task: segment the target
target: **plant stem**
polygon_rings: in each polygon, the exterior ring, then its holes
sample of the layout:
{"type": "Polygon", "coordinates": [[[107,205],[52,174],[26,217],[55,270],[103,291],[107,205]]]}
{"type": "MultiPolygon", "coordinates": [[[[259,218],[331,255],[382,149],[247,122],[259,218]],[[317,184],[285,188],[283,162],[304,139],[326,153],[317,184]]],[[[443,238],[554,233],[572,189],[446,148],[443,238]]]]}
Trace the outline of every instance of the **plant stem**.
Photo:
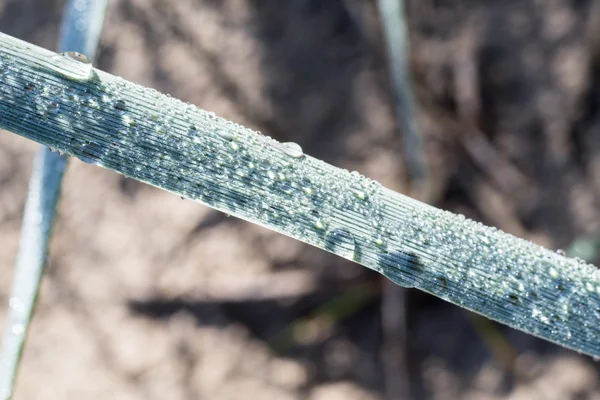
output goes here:
{"type": "MultiPolygon", "coordinates": [[[[410,69],[410,54],[408,32],[404,0],[378,0],[379,15],[387,50],[390,77],[392,83],[396,120],[404,138],[404,157],[409,179],[409,187],[413,193],[426,202],[431,202],[428,183],[427,160],[422,137],[418,127],[410,69]]],[[[385,284],[382,299],[383,362],[385,373],[386,396],[390,399],[410,399],[410,382],[407,375],[407,362],[408,334],[407,329],[406,290],[391,284],[385,284]]]]}
{"type": "Polygon", "coordinates": [[[424,190],[427,184],[428,174],[426,155],[422,138],[418,128],[415,113],[416,109],[413,95],[410,68],[408,28],[407,27],[404,8],[405,4],[403,0],[378,0],[378,8],[385,41],[387,46],[387,52],[389,68],[395,103],[397,121],[404,139],[404,150],[407,169],[411,184],[424,190]]]}
{"type": "MultiPolygon", "coordinates": [[[[34,308],[47,256],[49,239],[61,188],[62,179],[66,168],[68,157],[51,151],[43,145],[36,154],[25,207],[19,252],[17,259],[2,343],[0,362],[0,395],[2,399],[10,399],[30,321],[34,308]]],[[[92,61],[95,55],[106,6],[106,0],[70,0],[65,6],[63,21],[58,47],[59,52],[76,51],[85,55],[92,61]]]]}
{"type": "Polygon", "coordinates": [[[597,268],[582,261],[568,258],[524,240],[445,211],[440,210],[390,190],[356,172],[348,172],[303,154],[299,146],[279,142],[178,100],[95,69],[89,78],[81,79],[78,67],[51,52],[5,35],[0,35],[0,60],[4,74],[0,80],[0,127],[77,157],[85,162],[99,165],[329,251],[377,271],[402,286],[415,287],[500,322],[587,354],[600,356],[600,274],[597,268]]]}

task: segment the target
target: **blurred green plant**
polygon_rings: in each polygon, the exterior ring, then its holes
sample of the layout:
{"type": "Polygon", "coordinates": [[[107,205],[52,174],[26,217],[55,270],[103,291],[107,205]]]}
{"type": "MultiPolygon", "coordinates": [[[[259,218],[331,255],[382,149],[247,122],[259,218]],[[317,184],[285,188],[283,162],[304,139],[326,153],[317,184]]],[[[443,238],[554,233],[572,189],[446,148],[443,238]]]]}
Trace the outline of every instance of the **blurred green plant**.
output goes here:
{"type": "Polygon", "coordinates": [[[285,353],[298,344],[308,344],[316,342],[321,342],[329,338],[332,332],[333,327],[361,310],[380,293],[380,289],[371,282],[363,282],[350,288],[342,294],[323,304],[313,311],[309,316],[295,320],[274,335],[268,342],[272,349],[278,353],[285,353]]]}

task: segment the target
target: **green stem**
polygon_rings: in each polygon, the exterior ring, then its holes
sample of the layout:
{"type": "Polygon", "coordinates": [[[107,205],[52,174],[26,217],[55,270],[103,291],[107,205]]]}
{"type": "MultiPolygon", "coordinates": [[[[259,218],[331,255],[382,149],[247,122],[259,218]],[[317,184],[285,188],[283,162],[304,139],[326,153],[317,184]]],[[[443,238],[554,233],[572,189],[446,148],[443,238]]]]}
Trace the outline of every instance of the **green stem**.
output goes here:
{"type": "Polygon", "coordinates": [[[545,249],[532,243],[422,203],[388,189],[356,172],[350,173],[303,154],[297,145],[281,143],[188,104],[98,70],[83,80],[78,67],[48,51],[5,35],[0,35],[0,59],[6,72],[0,82],[0,127],[60,150],[85,162],[96,164],[204,204],[221,211],[269,228],[354,261],[381,273],[401,286],[418,288],[490,318],[570,348],[600,357],[600,275],[596,267],[545,249]]]}

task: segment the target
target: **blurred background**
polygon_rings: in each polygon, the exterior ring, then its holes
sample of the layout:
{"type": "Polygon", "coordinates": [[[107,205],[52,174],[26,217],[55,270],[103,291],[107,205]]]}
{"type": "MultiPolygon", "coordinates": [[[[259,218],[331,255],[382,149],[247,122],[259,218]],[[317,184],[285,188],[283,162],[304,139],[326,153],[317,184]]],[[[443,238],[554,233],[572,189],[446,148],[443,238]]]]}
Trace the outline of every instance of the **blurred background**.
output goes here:
{"type": "MultiPolygon", "coordinates": [[[[16,399],[483,399],[600,399],[600,362],[494,323],[421,292],[394,288],[376,273],[325,252],[111,172],[72,159],[65,181],[47,268],[16,388],[16,399]]],[[[600,224],[600,1],[588,0],[406,0],[416,110],[413,115],[424,143],[423,156],[429,169],[427,202],[550,247],[597,262],[600,224]]],[[[96,67],[186,101],[280,140],[298,142],[308,154],[349,170],[356,170],[404,194],[411,191],[400,130],[395,116],[393,84],[376,0],[109,0],[96,67]]],[[[0,131],[0,306],[3,314],[15,260],[28,181],[36,144],[12,134],[0,131]]],[[[56,49],[63,0],[0,0],[0,31],[50,49],[56,49]]]]}

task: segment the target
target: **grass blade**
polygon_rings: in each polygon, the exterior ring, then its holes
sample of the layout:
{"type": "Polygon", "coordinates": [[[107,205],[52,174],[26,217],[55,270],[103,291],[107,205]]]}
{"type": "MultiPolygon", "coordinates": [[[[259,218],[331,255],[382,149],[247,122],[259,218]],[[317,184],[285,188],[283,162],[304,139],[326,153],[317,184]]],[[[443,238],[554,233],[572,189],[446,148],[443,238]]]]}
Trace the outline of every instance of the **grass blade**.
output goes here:
{"type": "MultiPolygon", "coordinates": [[[[21,354],[38,291],[46,260],[49,238],[60,193],[61,185],[68,157],[51,151],[43,145],[39,150],[35,158],[24,214],[20,245],[9,303],[0,356],[0,396],[4,399],[11,398],[14,381],[21,358],[21,354]]],[[[58,48],[59,52],[76,51],[92,59],[95,54],[106,6],[106,0],[71,0],[66,5],[58,48]]]]}
{"type": "Polygon", "coordinates": [[[0,81],[0,127],[67,153],[85,162],[102,166],[316,246],[375,270],[402,286],[417,288],[493,319],[567,347],[595,356],[600,356],[600,274],[597,268],[580,260],[568,258],[524,240],[430,206],[390,190],[356,172],[348,172],[303,154],[298,145],[279,142],[166,95],[97,70],[87,80],[77,79],[77,65],[67,64],[53,53],[5,35],[0,35],[0,60],[6,73],[0,81]]]}

